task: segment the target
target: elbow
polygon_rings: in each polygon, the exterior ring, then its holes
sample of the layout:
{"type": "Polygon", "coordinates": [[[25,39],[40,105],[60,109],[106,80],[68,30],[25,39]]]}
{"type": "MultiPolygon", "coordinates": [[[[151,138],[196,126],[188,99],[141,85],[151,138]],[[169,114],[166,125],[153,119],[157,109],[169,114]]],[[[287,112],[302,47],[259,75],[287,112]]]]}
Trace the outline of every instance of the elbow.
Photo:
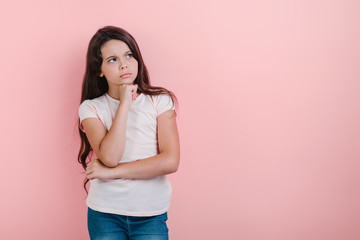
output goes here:
{"type": "Polygon", "coordinates": [[[103,147],[102,146],[102,142],[101,142],[98,153],[100,154],[98,156],[100,160],[106,167],[115,168],[119,163],[122,157],[123,153],[123,151],[120,152],[116,151],[109,150],[103,147]]]}
{"type": "Polygon", "coordinates": [[[169,174],[177,172],[179,165],[179,159],[180,161],[179,157],[174,157],[170,159],[169,160],[169,161],[166,168],[166,174],[169,174]]]}
{"type": "Polygon", "coordinates": [[[118,164],[118,162],[110,162],[106,164],[103,164],[108,167],[113,168],[117,166],[118,164]]]}
{"type": "Polygon", "coordinates": [[[102,156],[100,159],[101,162],[107,167],[113,168],[117,166],[119,162],[119,160],[115,158],[108,157],[102,156]]]}

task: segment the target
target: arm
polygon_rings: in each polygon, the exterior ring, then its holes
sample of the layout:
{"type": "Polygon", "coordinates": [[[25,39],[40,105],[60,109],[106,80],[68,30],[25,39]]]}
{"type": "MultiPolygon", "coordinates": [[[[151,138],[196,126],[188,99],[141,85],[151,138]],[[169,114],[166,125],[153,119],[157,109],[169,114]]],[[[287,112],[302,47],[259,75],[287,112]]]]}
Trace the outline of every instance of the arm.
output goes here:
{"type": "Polygon", "coordinates": [[[120,103],[113,121],[112,125],[108,132],[99,119],[93,118],[88,118],[83,120],[82,124],[85,131],[90,144],[92,148],[98,157],[105,166],[110,167],[116,167],[123,154],[125,149],[126,135],[126,129],[128,112],[132,101],[132,92],[136,92],[137,86],[131,85],[125,85],[119,87],[119,92],[121,97],[124,97],[120,101],[120,103]]]}
{"type": "Polygon", "coordinates": [[[175,112],[172,110],[164,113],[159,116],[157,120],[158,122],[158,136],[159,154],[149,158],[143,159],[137,161],[124,163],[119,163],[117,167],[111,169],[111,178],[131,178],[138,179],[151,178],[168,174],[172,173],[177,171],[180,159],[180,154],[179,139],[176,122],[175,112]]]}
{"type": "Polygon", "coordinates": [[[178,168],[180,156],[179,139],[176,123],[175,112],[172,110],[161,114],[158,118],[158,136],[159,154],[152,157],[132,162],[122,163],[118,164],[115,168],[108,168],[104,166],[97,160],[93,160],[88,166],[86,170],[87,178],[92,179],[96,178],[109,179],[121,178],[130,179],[140,179],[151,178],[176,172],[178,168]]]}

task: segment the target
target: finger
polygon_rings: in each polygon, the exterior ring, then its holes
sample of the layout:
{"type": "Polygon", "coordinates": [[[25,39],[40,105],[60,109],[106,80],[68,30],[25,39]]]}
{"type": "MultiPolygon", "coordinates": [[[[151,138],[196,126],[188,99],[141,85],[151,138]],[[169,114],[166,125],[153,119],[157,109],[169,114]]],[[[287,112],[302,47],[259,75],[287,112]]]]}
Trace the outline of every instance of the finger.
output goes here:
{"type": "Polygon", "coordinates": [[[100,162],[100,160],[98,159],[95,159],[91,160],[90,164],[91,162],[91,165],[93,165],[100,162]]]}
{"type": "Polygon", "coordinates": [[[128,85],[129,89],[133,92],[134,91],[136,91],[138,86],[136,85],[128,85]]]}
{"type": "Polygon", "coordinates": [[[138,86],[139,85],[135,84],[133,89],[132,92],[132,100],[136,100],[137,96],[137,92],[138,86]]]}
{"type": "Polygon", "coordinates": [[[93,168],[86,168],[85,174],[87,174],[87,175],[93,172],[92,169],[93,168]]]}

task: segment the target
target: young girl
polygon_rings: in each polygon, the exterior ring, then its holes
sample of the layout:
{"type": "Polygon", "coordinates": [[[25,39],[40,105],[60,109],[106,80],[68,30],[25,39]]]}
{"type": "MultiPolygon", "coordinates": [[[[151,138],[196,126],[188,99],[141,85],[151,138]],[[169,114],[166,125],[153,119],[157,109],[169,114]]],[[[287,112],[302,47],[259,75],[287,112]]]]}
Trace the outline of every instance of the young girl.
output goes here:
{"type": "Polygon", "coordinates": [[[176,99],[172,92],[160,87],[154,87],[150,85],[149,77],[138,46],[134,38],[126,31],[117,27],[109,26],[98,30],[91,40],[88,47],[86,68],[82,88],[81,104],[79,108],[79,131],[81,139],[81,144],[78,159],[86,171],[86,180],[83,185],[86,191],[86,183],[90,180],[90,187],[86,202],[88,209],[88,230],[91,239],[168,239],[168,230],[166,222],[172,190],[171,185],[167,180],[166,175],[177,171],[179,163],[179,144],[174,103],[176,99]],[[97,158],[90,158],[89,153],[96,153],[97,158]],[[87,162],[87,158],[94,160],[87,162]]]}

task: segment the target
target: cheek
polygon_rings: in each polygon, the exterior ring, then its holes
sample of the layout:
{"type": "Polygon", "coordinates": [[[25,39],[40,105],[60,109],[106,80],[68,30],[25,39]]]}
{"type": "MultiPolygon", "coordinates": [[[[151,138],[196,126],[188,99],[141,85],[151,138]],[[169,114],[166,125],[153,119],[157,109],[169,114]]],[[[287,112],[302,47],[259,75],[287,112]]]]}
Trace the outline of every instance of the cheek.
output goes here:
{"type": "Polygon", "coordinates": [[[139,67],[138,66],[138,61],[134,58],[132,58],[131,61],[131,65],[135,68],[139,67]]]}
{"type": "Polygon", "coordinates": [[[104,74],[109,76],[113,74],[114,72],[114,71],[113,67],[109,66],[105,66],[101,67],[102,74],[103,72],[104,74]]]}
{"type": "Polygon", "coordinates": [[[103,64],[100,66],[100,71],[103,73],[105,73],[107,70],[106,66],[103,64]]]}
{"type": "Polygon", "coordinates": [[[138,62],[136,60],[134,64],[133,67],[134,65],[134,69],[137,73],[138,69],[138,62]]]}

